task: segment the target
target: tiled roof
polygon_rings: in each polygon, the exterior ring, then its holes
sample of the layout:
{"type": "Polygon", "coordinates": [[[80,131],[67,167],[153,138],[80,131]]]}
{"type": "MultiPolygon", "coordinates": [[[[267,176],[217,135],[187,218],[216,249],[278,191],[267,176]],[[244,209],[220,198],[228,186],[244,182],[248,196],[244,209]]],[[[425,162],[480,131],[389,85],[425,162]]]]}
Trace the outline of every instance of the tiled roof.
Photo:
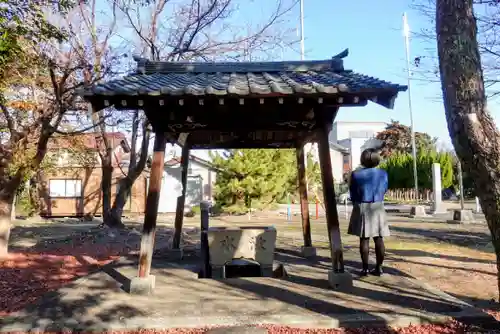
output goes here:
{"type": "Polygon", "coordinates": [[[349,148],[343,146],[337,143],[333,142],[329,142],[330,148],[343,153],[349,153],[349,148]]]}
{"type": "Polygon", "coordinates": [[[406,91],[406,86],[391,83],[369,76],[343,69],[343,59],[347,54],[347,50],[329,60],[310,61],[256,62],[210,63],[162,62],[155,62],[139,59],[136,73],[123,78],[99,84],[80,92],[84,96],[139,96],[143,95],[158,96],[162,95],[173,96],[204,96],[209,95],[223,97],[227,95],[245,96],[288,95],[317,95],[334,94],[338,92],[376,94],[380,93],[396,95],[398,91],[406,91]]]}

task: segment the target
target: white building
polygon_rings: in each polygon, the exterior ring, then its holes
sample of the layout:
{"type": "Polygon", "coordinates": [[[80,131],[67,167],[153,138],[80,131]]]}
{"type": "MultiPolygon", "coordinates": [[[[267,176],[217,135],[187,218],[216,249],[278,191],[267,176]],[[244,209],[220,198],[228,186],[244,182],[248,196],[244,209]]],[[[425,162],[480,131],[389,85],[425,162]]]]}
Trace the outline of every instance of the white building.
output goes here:
{"type": "Polygon", "coordinates": [[[349,149],[339,144],[334,142],[330,142],[330,152],[332,169],[332,173],[335,183],[343,183],[343,176],[345,172],[345,165],[346,161],[349,161],[349,149]]]}
{"type": "MultiPolygon", "coordinates": [[[[210,162],[190,154],[189,160],[185,207],[188,208],[198,205],[203,200],[213,201],[213,189],[216,178],[216,171],[212,166],[210,162]]],[[[181,165],[181,158],[174,156],[166,161],[163,176],[158,212],[163,213],[175,213],[177,204],[177,198],[181,195],[182,189],[181,174],[182,170],[181,165]]]]}
{"type": "Polygon", "coordinates": [[[359,166],[361,153],[365,148],[375,148],[380,146],[381,142],[375,138],[377,134],[385,129],[387,124],[383,122],[346,122],[340,121],[333,124],[329,137],[332,161],[332,172],[337,183],[346,172],[353,170],[359,166]]]}

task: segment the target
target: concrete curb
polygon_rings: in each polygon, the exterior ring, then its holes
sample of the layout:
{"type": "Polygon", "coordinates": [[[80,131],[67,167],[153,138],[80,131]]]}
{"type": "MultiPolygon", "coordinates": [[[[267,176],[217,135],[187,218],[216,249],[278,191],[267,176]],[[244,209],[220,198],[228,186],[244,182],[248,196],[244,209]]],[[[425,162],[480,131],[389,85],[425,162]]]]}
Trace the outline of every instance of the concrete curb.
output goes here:
{"type": "MultiPolygon", "coordinates": [[[[445,217],[434,217],[430,215],[423,217],[400,216],[388,216],[388,220],[389,222],[394,221],[398,222],[405,221],[419,221],[433,223],[440,223],[451,224],[455,225],[459,224],[466,225],[459,222],[454,221],[445,217]]],[[[479,219],[472,221],[466,223],[468,224],[483,224],[487,221],[484,220],[479,219]]]]}
{"type": "Polygon", "coordinates": [[[69,319],[52,321],[48,319],[27,319],[23,320],[15,317],[6,317],[0,321],[0,333],[13,332],[75,331],[96,332],[114,331],[153,330],[180,328],[199,328],[221,326],[279,325],[300,328],[323,329],[327,328],[394,327],[405,327],[411,325],[417,325],[445,323],[454,319],[461,322],[489,327],[500,324],[493,317],[479,310],[472,309],[454,313],[425,315],[417,312],[408,312],[408,314],[375,313],[368,315],[355,314],[351,315],[340,315],[336,314],[326,315],[319,315],[312,317],[284,314],[269,315],[260,317],[238,316],[204,317],[165,317],[159,318],[154,316],[126,319],[109,323],[99,322],[94,319],[85,319],[85,323],[79,323],[75,320],[69,319]]]}
{"type": "MultiPolygon", "coordinates": [[[[0,319],[0,333],[13,332],[43,332],[80,331],[100,333],[108,331],[155,330],[178,328],[197,328],[227,326],[277,325],[304,328],[323,329],[327,328],[394,327],[405,327],[411,325],[438,324],[454,320],[468,324],[478,325],[488,328],[497,328],[500,323],[490,315],[426,283],[407,278],[407,280],[420,284],[433,293],[462,307],[461,311],[441,314],[422,312],[411,310],[400,313],[388,311],[365,314],[356,313],[350,314],[312,314],[308,315],[286,314],[271,314],[257,317],[244,315],[224,316],[158,316],[153,313],[147,317],[122,318],[118,321],[103,322],[95,318],[85,317],[78,320],[63,318],[63,315],[55,319],[40,319],[36,316],[19,314],[0,319]]],[[[116,265],[129,264],[135,261],[122,257],[100,268],[104,272],[116,265]]],[[[88,280],[89,276],[80,278],[80,280],[88,280]]]]}
{"type": "MultiPolygon", "coordinates": [[[[189,317],[169,316],[160,316],[152,312],[150,316],[127,318],[121,318],[117,321],[106,322],[94,317],[84,317],[77,320],[65,318],[61,315],[52,319],[40,318],[35,315],[20,313],[0,319],[0,333],[13,332],[48,332],[75,331],[98,332],[126,330],[130,331],[144,329],[155,330],[177,328],[200,328],[218,326],[278,325],[302,328],[342,328],[377,327],[405,327],[409,325],[416,325],[444,323],[453,319],[468,324],[480,325],[486,328],[498,328],[500,322],[496,321],[492,316],[435,288],[431,285],[424,282],[419,282],[422,286],[436,294],[461,306],[462,310],[458,312],[436,314],[411,310],[400,313],[394,311],[366,313],[338,314],[324,314],[310,313],[306,315],[282,314],[268,314],[261,316],[248,316],[243,313],[230,316],[193,316],[189,317]]],[[[126,265],[134,262],[135,260],[125,257],[120,258],[100,268],[104,273],[108,269],[118,265],[126,265]]],[[[88,280],[89,275],[73,282],[74,285],[80,280],[88,280]]]]}
{"type": "Polygon", "coordinates": [[[462,225],[480,224],[484,225],[485,223],[486,225],[486,220],[474,220],[466,221],[452,220],[448,220],[445,222],[449,224],[462,225]]]}

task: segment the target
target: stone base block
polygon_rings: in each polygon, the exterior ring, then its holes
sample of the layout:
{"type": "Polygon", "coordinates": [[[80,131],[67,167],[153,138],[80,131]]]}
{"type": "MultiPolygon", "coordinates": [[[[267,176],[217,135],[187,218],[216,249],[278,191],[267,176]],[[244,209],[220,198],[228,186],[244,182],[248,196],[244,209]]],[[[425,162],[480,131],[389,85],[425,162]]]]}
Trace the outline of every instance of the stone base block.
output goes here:
{"type": "Polygon", "coordinates": [[[311,246],[310,247],[302,246],[301,249],[301,253],[304,258],[311,258],[316,256],[317,255],[316,248],[311,246]]]}
{"type": "Polygon", "coordinates": [[[412,206],[410,212],[410,217],[412,218],[416,218],[427,217],[426,211],[424,206],[416,205],[418,206],[412,206]]]}
{"type": "Polygon", "coordinates": [[[467,210],[463,209],[465,210],[454,210],[453,216],[453,220],[460,221],[472,221],[474,220],[474,216],[472,210],[467,210]]]}
{"type": "Polygon", "coordinates": [[[484,221],[479,220],[479,221],[475,219],[474,215],[472,210],[468,210],[466,209],[464,210],[454,210],[453,215],[453,220],[449,221],[449,223],[458,223],[463,224],[480,223],[484,221]]]}
{"type": "Polygon", "coordinates": [[[328,277],[329,285],[332,289],[339,290],[347,290],[352,288],[353,286],[353,279],[350,273],[346,272],[341,273],[337,273],[332,270],[328,270],[328,277]]]}
{"type": "Polygon", "coordinates": [[[150,275],[147,277],[133,277],[130,283],[129,293],[131,294],[142,295],[148,295],[152,294],[155,287],[155,277],[154,275],[150,275]]]}

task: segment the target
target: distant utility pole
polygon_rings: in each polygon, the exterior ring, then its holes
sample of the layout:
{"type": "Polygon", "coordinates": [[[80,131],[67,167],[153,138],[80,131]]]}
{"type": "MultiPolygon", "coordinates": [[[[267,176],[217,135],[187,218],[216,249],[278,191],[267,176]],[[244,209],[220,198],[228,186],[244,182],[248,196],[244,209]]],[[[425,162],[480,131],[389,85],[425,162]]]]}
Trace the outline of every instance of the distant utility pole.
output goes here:
{"type": "MultiPolygon", "coordinates": [[[[305,60],[305,47],[304,24],[304,0],[300,0],[300,54],[301,60],[305,60]]],[[[304,145],[305,164],[306,172],[307,170],[308,156],[311,151],[316,150],[316,143],[308,143],[304,145]]],[[[308,193],[309,193],[309,184],[307,181],[307,176],[306,179],[306,185],[308,193]]]]}
{"type": "Polygon", "coordinates": [[[457,156],[457,168],[459,184],[460,192],[460,202],[461,210],[464,210],[464,197],[465,195],[463,183],[463,175],[461,163],[460,159],[457,156]]]}
{"type": "Polygon", "coordinates": [[[304,0],[300,0],[300,36],[301,56],[301,60],[304,60],[305,58],[305,52],[304,33],[304,0]]]}
{"type": "Polygon", "coordinates": [[[410,51],[409,42],[410,28],[408,24],[406,12],[403,15],[403,29],[405,40],[405,45],[407,68],[408,104],[410,117],[411,127],[411,139],[413,162],[413,167],[414,181],[416,204],[418,204],[418,184],[417,165],[416,144],[414,126],[413,114],[412,110],[411,91],[411,80],[410,57],[410,51]]]}
{"type": "MultiPolygon", "coordinates": [[[[300,27],[300,54],[301,60],[305,60],[305,52],[304,31],[304,0],[300,0],[300,23],[299,21],[300,27]]],[[[307,172],[308,154],[312,148],[312,144],[306,143],[304,146],[304,153],[305,159],[304,163],[306,170],[306,189],[309,190],[309,185],[307,181],[307,172]]]]}

